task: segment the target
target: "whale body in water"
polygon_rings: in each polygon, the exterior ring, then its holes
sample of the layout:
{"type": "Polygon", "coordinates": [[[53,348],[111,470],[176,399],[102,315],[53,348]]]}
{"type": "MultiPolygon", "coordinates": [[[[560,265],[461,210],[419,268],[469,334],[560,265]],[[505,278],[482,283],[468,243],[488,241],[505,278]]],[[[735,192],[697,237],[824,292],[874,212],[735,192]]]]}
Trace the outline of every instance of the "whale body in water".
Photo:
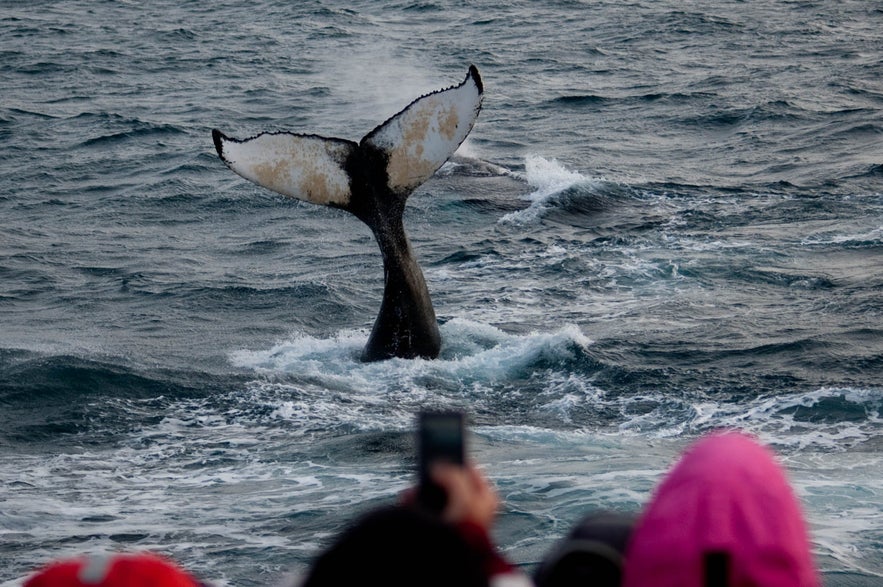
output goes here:
{"type": "Polygon", "coordinates": [[[394,358],[437,358],[441,345],[438,324],[422,271],[415,258],[404,228],[403,214],[407,197],[431,176],[450,158],[472,129],[481,107],[484,87],[477,69],[471,65],[464,81],[458,85],[421,96],[363,137],[359,143],[344,139],[286,132],[269,132],[241,140],[228,137],[216,129],[211,133],[220,158],[237,174],[263,187],[287,196],[348,211],[364,222],[372,231],[382,254],[385,285],[381,307],[361,357],[364,362],[394,358]]]}

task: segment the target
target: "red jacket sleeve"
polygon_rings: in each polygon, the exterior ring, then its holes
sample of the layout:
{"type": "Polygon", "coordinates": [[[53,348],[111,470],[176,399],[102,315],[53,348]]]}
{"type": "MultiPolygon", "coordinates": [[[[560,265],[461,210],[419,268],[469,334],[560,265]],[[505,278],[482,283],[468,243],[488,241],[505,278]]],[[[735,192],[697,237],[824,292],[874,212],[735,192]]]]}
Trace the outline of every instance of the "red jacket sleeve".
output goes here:
{"type": "Polygon", "coordinates": [[[508,561],[501,556],[491,541],[487,531],[481,526],[472,522],[460,522],[456,527],[461,535],[467,543],[481,558],[483,567],[488,578],[502,574],[512,573],[516,570],[508,561]]]}

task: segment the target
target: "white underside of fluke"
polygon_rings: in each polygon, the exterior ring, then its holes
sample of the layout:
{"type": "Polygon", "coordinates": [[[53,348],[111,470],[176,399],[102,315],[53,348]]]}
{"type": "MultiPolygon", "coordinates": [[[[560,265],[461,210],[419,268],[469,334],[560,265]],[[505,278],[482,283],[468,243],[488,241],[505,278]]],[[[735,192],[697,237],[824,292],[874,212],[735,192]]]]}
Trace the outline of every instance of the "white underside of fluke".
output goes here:
{"type": "Polygon", "coordinates": [[[288,133],[265,133],[251,139],[240,141],[221,136],[222,158],[234,172],[264,187],[284,195],[308,201],[316,204],[345,206],[350,198],[349,177],[342,165],[351,152],[358,147],[352,142],[309,135],[299,135],[288,133]]]}
{"type": "Polygon", "coordinates": [[[410,192],[428,179],[445,163],[464,140],[472,128],[479,113],[482,97],[482,91],[471,70],[465,81],[458,86],[423,96],[371,132],[362,140],[362,144],[375,146],[389,155],[387,171],[390,190],[400,193],[410,192]]]}
{"type": "Polygon", "coordinates": [[[221,157],[232,170],[243,177],[273,191],[317,204],[346,207],[352,195],[349,175],[343,166],[353,151],[362,147],[380,149],[387,157],[388,188],[395,193],[407,194],[431,177],[448,159],[465,139],[475,122],[481,106],[482,89],[477,70],[470,68],[470,72],[461,84],[420,97],[364,137],[360,146],[348,140],[283,132],[265,133],[246,140],[231,139],[216,131],[215,142],[221,157]]]}

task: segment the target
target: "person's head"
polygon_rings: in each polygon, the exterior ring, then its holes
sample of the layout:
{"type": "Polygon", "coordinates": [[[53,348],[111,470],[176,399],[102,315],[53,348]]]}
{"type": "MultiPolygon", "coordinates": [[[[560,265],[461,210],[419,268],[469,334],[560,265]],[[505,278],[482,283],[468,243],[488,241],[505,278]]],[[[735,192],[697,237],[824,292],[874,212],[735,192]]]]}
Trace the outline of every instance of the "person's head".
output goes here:
{"type": "Polygon", "coordinates": [[[537,587],[616,587],[621,584],[623,559],[628,539],[636,518],[634,514],[606,511],[600,511],[588,515],[581,520],[566,537],[557,544],[544,559],[535,574],[534,579],[537,587]]]}
{"type": "Polygon", "coordinates": [[[744,434],[732,432],[710,434],[693,445],[663,481],[640,518],[627,548],[624,581],[624,587],[750,587],[814,587],[819,585],[801,509],[782,470],[769,450],[744,434]]]}
{"type": "Polygon", "coordinates": [[[152,554],[110,554],[97,556],[87,556],[57,561],[46,566],[26,581],[23,587],[200,587],[202,584],[168,560],[152,554]]]}
{"type": "Polygon", "coordinates": [[[482,568],[480,559],[454,528],[431,515],[408,507],[395,506],[382,508],[368,513],[343,532],[333,544],[319,556],[309,570],[303,587],[318,587],[348,585],[382,585],[386,587],[425,586],[487,586],[487,580],[482,568]]]}

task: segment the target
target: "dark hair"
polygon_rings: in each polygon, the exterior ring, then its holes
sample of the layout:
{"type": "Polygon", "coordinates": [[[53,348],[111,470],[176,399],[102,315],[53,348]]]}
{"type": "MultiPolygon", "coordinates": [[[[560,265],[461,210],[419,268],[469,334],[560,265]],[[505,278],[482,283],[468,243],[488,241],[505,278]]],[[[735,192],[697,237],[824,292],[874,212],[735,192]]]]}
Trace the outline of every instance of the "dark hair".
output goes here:
{"type": "Polygon", "coordinates": [[[395,506],[375,510],[364,516],[340,535],[332,545],[319,556],[310,569],[303,587],[315,587],[378,584],[386,587],[439,586],[485,587],[489,583],[483,571],[480,556],[472,550],[454,528],[431,515],[410,508],[395,506]]]}
{"type": "Polygon", "coordinates": [[[572,530],[569,535],[558,543],[544,559],[535,574],[534,579],[537,587],[584,587],[588,585],[599,587],[615,587],[621,585],[623,570],[623,558],[629,537],[635,522],[636,514],[601,511],[585,516],[572,530]]]}

